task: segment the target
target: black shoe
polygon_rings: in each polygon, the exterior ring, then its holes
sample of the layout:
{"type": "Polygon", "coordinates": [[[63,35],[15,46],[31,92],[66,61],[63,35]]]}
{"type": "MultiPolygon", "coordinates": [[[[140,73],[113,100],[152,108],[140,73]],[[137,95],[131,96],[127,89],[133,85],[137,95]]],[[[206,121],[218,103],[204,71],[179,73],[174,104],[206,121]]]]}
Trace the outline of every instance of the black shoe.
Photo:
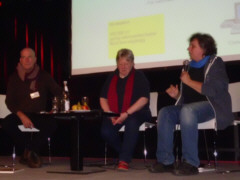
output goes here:
{"type": "Polygon", "coordinates": [[[153,164],[148,170],[152,173],[160,173],[169,172],[173,172],[174,168],[174,164],[166,165],[165,165],[161,163],[155,163],[157,164],[153,164]]]}
{"type": "Polygon", "coordinates": [[[173,171],[173,174],[177,176],[185,176],[192,175],[196,175],[200,172],[198,172],[198,168],[190,164],[185,161],[183,161],[179,166],[178,168],[173,171]]]}
{"type": "Polygon", "coordinates": [[[30,151],[28,157],[28,166],[32,168],[40,168],[42,165],[42,161],[40,157],[39,158],[38,154],[32,151],[30,151]]]}

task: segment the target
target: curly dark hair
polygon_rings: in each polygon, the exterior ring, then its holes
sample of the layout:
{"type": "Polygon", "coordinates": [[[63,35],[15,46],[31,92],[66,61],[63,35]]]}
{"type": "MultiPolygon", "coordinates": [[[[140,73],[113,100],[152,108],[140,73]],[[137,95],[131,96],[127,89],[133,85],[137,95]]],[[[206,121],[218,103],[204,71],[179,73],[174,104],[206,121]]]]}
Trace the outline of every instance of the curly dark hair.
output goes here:
{"type": "Polygon", "coordinates": [[[197,39],[201,48],[204,49],[205,53],[204,54],[205,56],[210,55],[218,54],[217,53],[217,49],[215,41],[212,36],[208,34],[197,33],[193,34],[189,39],[189,42],[194,41],[192,40],[197,39]]]}

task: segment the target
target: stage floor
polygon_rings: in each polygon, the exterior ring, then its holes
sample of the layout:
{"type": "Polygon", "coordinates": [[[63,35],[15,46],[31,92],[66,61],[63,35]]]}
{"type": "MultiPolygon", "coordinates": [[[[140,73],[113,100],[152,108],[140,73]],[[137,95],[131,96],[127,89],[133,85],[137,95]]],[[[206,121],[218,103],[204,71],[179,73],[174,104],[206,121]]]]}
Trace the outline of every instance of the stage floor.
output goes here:
{"type": "MultiPolygon", "coordinates": [[[[44,164],[42,168],[34,169],[30,168],[19,163],[17,157],[15,168],[21,171],[5,174],[0,172],[0,179],[5,180],[44,180],[64,180],[69,179],[73,180],[86,179],[90,179],[119,180],[138,179],[136,180],[151,179],[169,179],[167,180],[182,179],[200,180],[205,179],[213,180],[234,179],[240,179],[240,167],[239,162],[218,162],[218,171],[211,171],[199,173],[199,175],[178,177],[173,175],[170,173],[158,173],[156,174],[148,172],[147,167],[156,161],[154,160],[150,160],[146,163],[141,159],[134,159],[130,165],[129,171],[125,172],[121,172],[115,169],[114,160],[110,158],[108,166],[104,166],[104,160],[91,158],[84,159],[84,167],[83,171],[78,172],[70,170],[69,158],[57,157],[53,157],[50,165],[47,156],[44,160],[44,164]]],[[[0,157],[0,161],[1,169],[3,168],[3,165],[11,166],[12,162],[11,157],[3,156],[5,157],[0,157]]]]}

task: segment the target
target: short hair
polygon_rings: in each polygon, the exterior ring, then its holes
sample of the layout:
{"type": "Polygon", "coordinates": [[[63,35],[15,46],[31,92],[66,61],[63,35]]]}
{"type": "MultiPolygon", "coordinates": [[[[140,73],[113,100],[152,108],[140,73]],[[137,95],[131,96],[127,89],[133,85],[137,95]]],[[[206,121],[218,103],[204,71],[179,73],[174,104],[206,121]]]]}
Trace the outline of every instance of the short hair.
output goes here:
{"type": "Polygon", "coordinates": [[[126,57],[128,61],[134,62],[134,56],[133,52],[129,49],[123,48],[125,49],[120,49],[117,53],[116,59],[117,63],[119,59],[123,57],[126,57]]]}
{"type": "Polygon", "coordinates": [[[25,47],[27,48],[23,48],[20,52],[20,57],[21,55],[24,50],[28,50],[32,51],[32,52],[35,58],[35,55],[36,57],[35,50],[29,47],[25,47]]]}
{"type": "Polygon", "coordinates": [[[189,42],[194,41],[192,40],[197,39],[201,48],[204,49],[205,53],[204,54],[205,56],[210,55],[218,54],[217,53],[217,49],[215,41],[212,36],[208,34],[197,33],[193,34],[189,39],[189,42]]]}

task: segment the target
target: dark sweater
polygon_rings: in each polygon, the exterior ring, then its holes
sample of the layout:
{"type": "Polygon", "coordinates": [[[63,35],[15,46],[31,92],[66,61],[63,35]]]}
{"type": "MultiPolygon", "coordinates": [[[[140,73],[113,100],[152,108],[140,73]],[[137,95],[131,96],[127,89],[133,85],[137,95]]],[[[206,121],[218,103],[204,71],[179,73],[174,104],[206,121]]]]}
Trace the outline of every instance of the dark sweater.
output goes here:
{"type": "MultiPolygon", "coordinates": [[[[150,95],[150,88],[149,83],[143,72],[138,70],[135,70],[134,84],[133,88],[133,92],[131,101],[130,105],[134,104],[139,98],[144,97],[145,97],[149,99],[150,95]]],[[[128,76],[122,79],[120,77],[117,83],[118,104],[119,109],[123,108],[122,107],[125,90],[125,86],[128,78],[130,77],[128,76]]],[[[108,99],[107,98],[107,96],[110,84],[114,74],[119,74],[118,70],[110,74],[105,82],[105,84],[103,85],[100,97],[108,99]]],[[[139,111],[145,110],[149,110],[149,103],[148,103],[139,111]]]]}
{"type": "MultiPolygon", "coordinates": [[[[233,119],[232,108],[231,99],[230,95],[228,91],[228,84],[229,82],[225,67],[225,65],[223,61],[220,57],[216,57],[213,55],[206,64],[204,68],[204,81],[202,87],[202,95],[206,96],[207,99],[212,106],[214,110],[217,125],[217,129],[222,130],[220,129],[224,129],[227,127],[232,124],[234,117],[233,119]]],[[[182,95],[182,93],[176,104],[182,104],[184,99],[182,95]]]]}
{"type": "Polygon", "coordinates": [[[46,111],[47,103],[47,98],[49,97],[49,93],[50,93],[56,96],[60,96],[62,93],[62,89],[47,72],[41,70],[38,78],[37,81],[37,91],[39,92],[40,96],[37,98],[32,99],[30,96],[30,93],[34,93],[30,90],[30,81],[24,81],[24,82],[21,80],[16,71],[9,79],[7,89],[6,104],[8,108],[11,112],[15,113],[20,110],[21,111],[26,113],[29,112],[35,112],[46,111]]]}

